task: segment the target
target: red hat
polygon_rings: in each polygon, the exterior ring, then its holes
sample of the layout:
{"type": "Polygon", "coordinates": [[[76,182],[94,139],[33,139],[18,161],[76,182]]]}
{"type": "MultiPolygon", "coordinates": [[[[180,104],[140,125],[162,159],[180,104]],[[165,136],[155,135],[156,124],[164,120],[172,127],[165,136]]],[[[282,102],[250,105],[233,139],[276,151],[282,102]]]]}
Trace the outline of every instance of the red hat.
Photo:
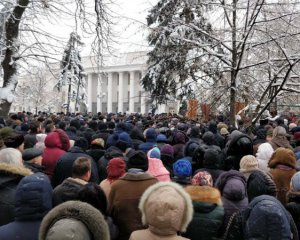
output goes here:
{"type": "Polygon", "coordinates": [[[121,158],[113,158],[108,162],[107,171],[108,177],[107,177],[110,182],[114,180],[116,180],[123,176],[126,172],[126,165],[125,161],[121,158]]]}

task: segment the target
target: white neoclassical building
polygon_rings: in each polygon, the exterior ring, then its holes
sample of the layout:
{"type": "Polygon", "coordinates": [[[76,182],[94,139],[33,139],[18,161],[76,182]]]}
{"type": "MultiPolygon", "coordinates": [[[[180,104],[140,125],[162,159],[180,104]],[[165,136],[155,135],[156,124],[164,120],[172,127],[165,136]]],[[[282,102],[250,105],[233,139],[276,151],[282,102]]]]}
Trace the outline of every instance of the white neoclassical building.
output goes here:
{"type": "Polygon", "coordinates": [[[100,112],[136,112],[147,113],[149,110],[149,94],[142,88],[140,80],[145,73],[147,67],[146,63],[147,59],[146,52],[131,52],[127,53],[122,53],[117,56],[112,56],[104,58],[104,64],[98,68],[94,60],[90,57],[86,57],[82,58],[82,63],[87,76],[87,101],[88,111],[93,113],[100,112]]]}

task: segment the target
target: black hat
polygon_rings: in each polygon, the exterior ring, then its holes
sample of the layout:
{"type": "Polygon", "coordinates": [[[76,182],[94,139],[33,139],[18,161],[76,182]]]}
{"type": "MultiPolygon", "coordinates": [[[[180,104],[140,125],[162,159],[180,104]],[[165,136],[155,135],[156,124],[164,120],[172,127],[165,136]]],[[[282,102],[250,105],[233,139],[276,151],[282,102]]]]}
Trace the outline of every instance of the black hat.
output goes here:
{"type": "Polygon", "coordinates": [[[147,171],[148,169],[148,159],[146,153],[145,153],[142,151],[137,151],[135,152],[129,156],[128,163],[127,162],[128,169],[133,168],[141,169],[142,170],[147,171]]]}
{"type": "Polygon", "coordinates": [[[14,132],[12,133],[6,137],[4,139],[4,143],[6,147],[11,148],[17,148],[21,145],[22,145],[24,141],[24,136],[22,134],[14,133],[14,132]]]}
{"type": "Polygon", "coordinates": [[[42,155],[43,151],[37,148],[29,148],[25,149],[22,155],[22,157],[24,161],[29,161],[37,157],[42,155]]]}

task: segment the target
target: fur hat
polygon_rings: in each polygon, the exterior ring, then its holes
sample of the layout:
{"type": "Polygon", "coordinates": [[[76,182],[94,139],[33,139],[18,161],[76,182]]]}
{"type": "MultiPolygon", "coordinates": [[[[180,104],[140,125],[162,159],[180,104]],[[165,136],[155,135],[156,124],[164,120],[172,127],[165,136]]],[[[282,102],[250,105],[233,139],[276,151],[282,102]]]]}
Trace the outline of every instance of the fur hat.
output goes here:
{"type": "Polygon", "coordinates": [[[30,161],[35,158],[42,155],[43,153],[43,151],[37,148],[28,148],[26,149],[25,149],[22,155],[23,160],[26,161],[30,161]]]}
{"type": "Polygon", "coordinates": [[[199,171],[199,172],[195,174],[191,181],[193,185],[205,186],[209,186],[212,187],[213,185],[213,180],[211,174],[205,171],[199,171]]]}
{"type": "Polygon", "coordinates": [[[148,170],[148,159],[146,154],[142,151],[135,151],[134,153],[130,155],[128,160],[127,165],[128,169],[133,168],[137,168],[146,171],[148,170]]]}
{"type": "Polygon", "coordinates": [[[159,148],[155,147],[151,149],[150,149],[147,154],[148,158],[152,158],[161,159],[161,154],[159,148]]]}
{"type": "Polygon", "coordinates": [[[24,136],[22,134],[14,133],[14,132],[12,133],[6,137],[4,139],[4,143],[6,147],[11,148],[17,148],[24,143],[24,136]]]}
{"type": "Polygon", "coordinates": [[[271,176],[271,175],[259,170],[255,170],[257,171],[252,172],[249,177],[247,181],[247,191],[249,202],[256,197],[262,195],[268,195],[276,197],[277,192],[276,185],[271,176]]]}
{"type": "Polygon", "coordinates": [[[270,168],[274,168],[277,166],[275,165],[281,164],[286,165],[295,169],[296,165],[296,158],[294,152],[291,150],[286,148],[280,147],[275,150],[270,159],[268,164],[270,168]]]}
{"type": "Polygon", "coordinates": [[[221,196],[220,191],[216,188],[215,188],[208,186],[194,186],[190,185],[190,186],[185,187],[185,191],[189,194],[193,202],[201,202],[215,204],[221,206],[222,204],[221,196]]]}
{"type": "Polygon", "coordinates": [[[180,178],[184,178],[189,177],[192,175],[192,167],[191,163],[187,160],[181,159],[183,160],[177,160],[173,165],[173,172],[174,176],[176,176],[180,178]]]}
{"type": "Polygon", "coordinates": [[[300,191],[300,172],[298,172],[294,174],[291,180],[291,189],[293,192],[297,192],[300,191]]]}
{"type": "Polygon", "coordinates": [[[174,231],[174,233],[181,232],[185,232],[189,223],[193,217],[193,208],[192,201],[190,197],[184,190],[181,186],[175,183],[171,182],[159,182],[147,188],[147,189],[142,196],[139,204],[139,208],[142,213],[142,220],[143,224],[151,226],[150,230],[153,228],[157,228],[163,233],[165,229],[170,235],[170,230],[174,231]]]}
{"type": "Polygon", "coordinates": [[[172,146],[168,144],[165,144],[161,149],[161,155],[165,155],[174,156],[174,150],[172,146]]]}
{"type": "Polygon", "coordinates": [[[105,147],[105,141],[101,138],[97,138],[91,141],[91,145],[97,145],[103,148],[105,147]]]}
{"type": "Polygon", "coordinates": [[[227,129],[228,128],[223,128],[225,127],[221,128],[220,133],[222,135],[228,135],[229,133],[227,129]]]}
{"type": "Polygon", "coordinates": [[[125,161],[121,158],[114,158],[110,160],[109,160],[108,164],[106,169],[107,169],[108,180],[114,180],[119,178],[123,176],[126,172],[126,165],[125,161]]]}
{"type": "Polygon", "coordinates": [[[247,155],[243,157],[242,158],[240,161],[240,169],[239,171],[243,173],[249,172],[260,169],[258,167],[258,162],[255,156],[251,155],[247,155]]]}

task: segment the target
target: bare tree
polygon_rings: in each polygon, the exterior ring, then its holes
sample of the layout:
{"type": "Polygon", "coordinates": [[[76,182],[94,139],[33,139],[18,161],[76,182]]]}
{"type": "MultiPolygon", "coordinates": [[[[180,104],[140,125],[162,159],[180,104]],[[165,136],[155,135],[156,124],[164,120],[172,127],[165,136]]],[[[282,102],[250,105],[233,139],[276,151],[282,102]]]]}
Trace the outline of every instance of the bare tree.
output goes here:
{"type": "Polygon", "coordinates": [[[2,64],[3,75],[2,80],[3,84],[0,90],[0,116],[7,116],[12,102],[15,95],[15,91],[18,81],[17,73],[23,70],[21,68],[28,68],[32,61],[42,61],[47,64],[52,60],[59,61],[60,56],[68,37],[62,39],[55,35],[48,33],[46,29],[39,28],[39,22],[45,21],[57,24],[62,24],[62,19],[73,19],[75,28],[74,31],[94,38],[92,45],[94,54],[99,57],[100,61],[104,50],[110,50],[109,43],[112,36],[112,32],[111,28],[112,20],[109,4],[112,4],[110,0],[94,0],[93,2],[78,0],[73,1],[69,0],[42,0],[38,1],[26,0],[5,0],[0,3],[0,10],[2,10],[0,17],[7,20],[1,22],[0,31],[1,35],[0,42],[0,52],[3,53],[1,66],[2,64]]]}

